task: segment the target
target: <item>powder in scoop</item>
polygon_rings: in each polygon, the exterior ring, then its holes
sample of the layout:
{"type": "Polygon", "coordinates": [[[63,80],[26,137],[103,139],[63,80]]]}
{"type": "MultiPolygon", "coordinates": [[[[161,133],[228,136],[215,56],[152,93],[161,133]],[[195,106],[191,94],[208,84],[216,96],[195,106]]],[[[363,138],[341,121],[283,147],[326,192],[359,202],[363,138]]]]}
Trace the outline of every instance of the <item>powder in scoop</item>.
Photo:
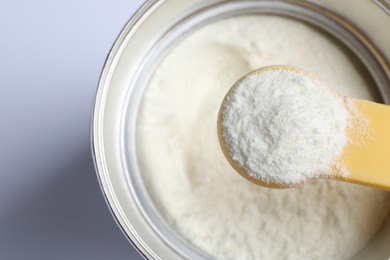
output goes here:
{"type": "Polygon", "coordinates": [[[335,161],[340,156],[347,141],[346,128],[348,124],[348,112],[341,97],[331,91],[320,81],[306,74],[287,67],[283,69],[272,67],[249,74],[240,80],[236,84],[226,97],[221,115],[221,125],[222,135],[226,149],[234,163],[250,177],[265,182],[286,185],[293,185],[329,172],[335,161]]]}

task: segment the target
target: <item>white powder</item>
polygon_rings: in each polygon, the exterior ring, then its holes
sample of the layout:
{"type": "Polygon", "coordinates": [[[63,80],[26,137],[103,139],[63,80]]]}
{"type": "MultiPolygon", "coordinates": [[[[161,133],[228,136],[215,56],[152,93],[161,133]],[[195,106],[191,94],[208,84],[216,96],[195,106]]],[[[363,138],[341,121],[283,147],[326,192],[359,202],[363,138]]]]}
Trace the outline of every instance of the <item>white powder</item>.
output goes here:
{"type": "Polygon", "coordinates": [[[330,172],[332,166],[336,164],[335,160],[339,158],[347,141],[346,129],[348,122],[348,113],[342,98],[333,93],[320,81],[309,75],[304,75],[296,70],[276,69],[267,69],[260,73],[251,73],[239,81],[228,95],[224,104],[222,111],[221,129],[225,147],[231,158],[244,173],[252,178],[268,183],[287,185],[294,185],[330,172]]]}
{"type": "Polygon", "coordinates": [[[342,94],[371,100],[375,97],[363,75],[362,68],[357,61],[348,57],[345,49],[310,26],[287,18],[267,16],[244,16],[218,21],[194,32],[177,45],[166,57],[155,72],[145,92],[140,109],[137,127],[137,150],[141,171],[147,188],[158,210],[169,225],[185,239],[208,254],[221,259],[348,259],[359,251],[376,232],[388,212],[388,197],[386,192],[346,183],[323,180],[292,189],[278,190],[260,187],[249,182],[236,173],[228,163],[220,148],[216,131],[216,120],[221,102],[225,94],[238,78],[257,68],[275,64],[285,64],[302,68],[311,72],[327,82],[342,94]]]}

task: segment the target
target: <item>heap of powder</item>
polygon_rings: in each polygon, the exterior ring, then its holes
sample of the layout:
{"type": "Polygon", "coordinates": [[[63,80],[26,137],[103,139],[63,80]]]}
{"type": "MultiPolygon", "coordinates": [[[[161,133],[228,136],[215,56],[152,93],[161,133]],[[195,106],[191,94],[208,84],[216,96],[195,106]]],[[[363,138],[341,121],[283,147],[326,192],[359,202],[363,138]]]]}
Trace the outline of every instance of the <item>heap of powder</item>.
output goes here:
{"type": "Polygon", "coordinates": [[[232,160],[244,173],[250,177],[264,182],[285,185],[293,185],[328,173],[336,160],[341,154],[344,146],[347,142],[346,128],[348,123],[348,112],[341,97],[332,92],[320,81],[311,76],[288,69],[277,69],[273,67],[260,72],[256,71],[247,75],[236,83],[227,96],[221,112],[221,128],[225,147],[232,160]]]}
{"type": "Polygon", "coordinates": [[[390,200],[386,192],[358,185],[326,180],[309,183],[293,189],[269,189],[250,183],[232,169],[221,150],[216,130],[216,120],[223,97],[238,78],[254,69],[275,64],[289,64],[310,71],[337,89],[342,95],[374,100],[373,83],[365,80],[363,68],[357,60],[349,57],[345,48],[313,27],[295,20],[276,16],[255,15],[251,16],[238,16],[213,22],[188,34],[177,43],[158,65],[146,88],[140,107],[137,124],[137,156],[141,173],[146,189],[156,208],[168,225],[190,243],[212,259],[294,259],[341,260],[349,259],[359,252],[377,231],[387,214],[390,200]]]}

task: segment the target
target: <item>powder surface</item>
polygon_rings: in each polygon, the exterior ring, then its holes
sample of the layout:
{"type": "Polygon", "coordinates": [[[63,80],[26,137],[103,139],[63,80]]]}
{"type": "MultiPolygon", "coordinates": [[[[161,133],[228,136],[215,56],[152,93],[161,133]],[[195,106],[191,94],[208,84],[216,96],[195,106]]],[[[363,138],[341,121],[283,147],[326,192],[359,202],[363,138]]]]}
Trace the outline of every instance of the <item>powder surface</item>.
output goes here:
{"type": "Polygon", "coordinates": [[[216,131],[216,120],[221,102],[228,90],[238,78],[257,68],[275,64],[284,64],[299,67],[312,72],[332,86],[337,87],[336,91],[344,95],[368,99],[375,97],[369,87],[370,83],[363,78],[364,73],[356,60],[348,57],[345,49],[310,26],[287,18],[268,16],[242,16],[217,21],[195,31],[180,42],[164,59],[155,71],[145,92],[140,108],[137,127],[137,153],[141,172],[147,189],[157,209],[169,226],[192,244],[206,253],[220,259],[347,259],[358,253],[375,233],[386,216],[389,208],[388,193],[366,187],[333,181],[323,180],[292,189],[278,190],[261,187],[249,182],[235,172],[227,161],[220,148],[216,131]]]}
{"type": "Polygon", "coordinates": [[[247,75],[236,84],[225,100],[222,112],[221,129],[225,147],[231,158],[244,174],[267,183],[273,183],[285,185],[292,185],[297,184],[329,172],[341,154],[347,141],[346,129],[348,122],[348,113],[342,98],[329,90],[322,82],[311,76],[289,70],[275,69],[269,69],[258,73],[254,72],[247,75]]]}

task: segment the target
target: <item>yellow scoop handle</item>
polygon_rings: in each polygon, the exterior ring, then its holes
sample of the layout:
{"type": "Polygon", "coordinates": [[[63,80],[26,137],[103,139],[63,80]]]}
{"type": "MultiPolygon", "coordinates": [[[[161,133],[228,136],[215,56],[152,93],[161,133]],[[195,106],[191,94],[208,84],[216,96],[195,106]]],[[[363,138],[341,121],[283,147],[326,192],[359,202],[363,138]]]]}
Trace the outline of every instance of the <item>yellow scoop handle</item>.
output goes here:
{"type": "MultiPolygon", "coordinates": [[[[390,106],[380,104],[372,102],[360,100],[352,100],[353,104],[360,113],[367,119],[369,135],[368,137],[363,137],[364,145],[358,146],[353,144],[347,144],[343,152],[341,162],[348,172],[348,176],[344,178],[335,177],[340,180],[374,187],[382,189],[390,190],[390,106]]],[[[352,140],[357,140],[362,137],[349,133],[352,140]]]]}

